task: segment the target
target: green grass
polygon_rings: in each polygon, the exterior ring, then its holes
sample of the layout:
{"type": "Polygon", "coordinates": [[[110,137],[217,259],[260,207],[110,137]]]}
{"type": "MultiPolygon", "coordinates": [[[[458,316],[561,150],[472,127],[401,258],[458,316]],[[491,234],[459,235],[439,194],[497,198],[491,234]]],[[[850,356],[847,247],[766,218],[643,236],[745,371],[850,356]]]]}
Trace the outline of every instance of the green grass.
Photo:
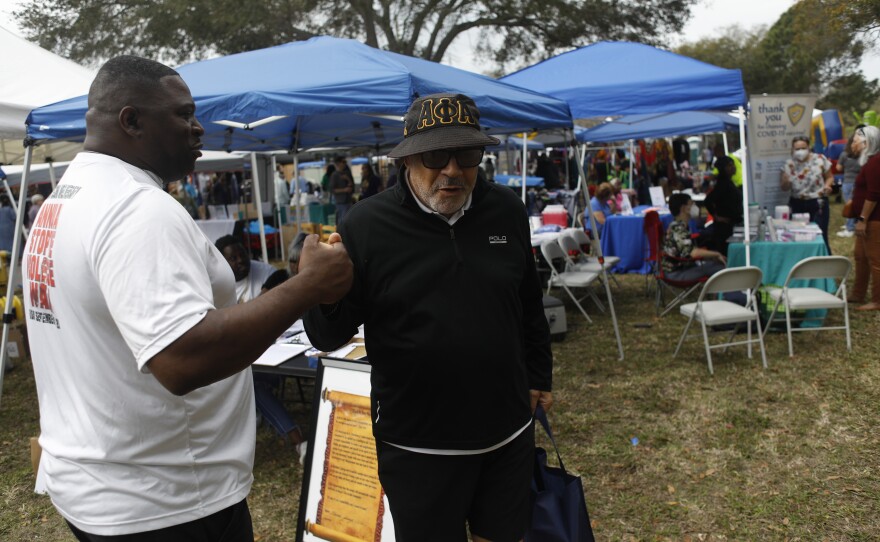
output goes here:
{"type": "MultiPolygon", "coordinates": [[[[661,319],[655,318],[651,300],[645,297],[643,276],[621,276],[622,290],[613,293],[627,358],[619,362],[610,317],[587,307],[595,322],[590,326],[572,305],[567,305],[568,335],[564,342],[553,344],[555,408],[549,414],[567,467],[582,477],[596,535],[599,540],[794,540],[811,541],[876,540],[880,531],[880,441],[877,412],[880,401],[880,344],[876,340],[879,315],[851,313],[854,349],[848,354],[841,331],[796,335],[794,358],[789,358],[784,333],[771,333],[766,340],[769,370],[762,370],[758,353],[749,361],[742,346],[714,354],[715,376],[709,376],[700,338],[689,340],[676,360],[671,356],[685,319],[674,312],[661,319]],[[635,323],[650,323],[650,328],[634,327],[635,323]]],[[[47,498],[33,495],[27,440],[38,432],[36,396],[30,366],[24,363],[6,377],[0,414],[0,540],[73,540],[47,498]]],[[[254,488],[249,499],[257,537],[265,541],[293,540],[302,472],[291,449],[280,444],[268,428],[258,430],[254,488]]],[[[834,253],[852,255],[853,240],[831,235],[834,253]]],[[[308,408],[291,402],[297,419],[308,422],[308,408]]],[[[840,205],[833,205],[831,232],[838,231],[840,205]]],[[[840,314],[831,314],[828,321],[841,321],[840,314]]]]}

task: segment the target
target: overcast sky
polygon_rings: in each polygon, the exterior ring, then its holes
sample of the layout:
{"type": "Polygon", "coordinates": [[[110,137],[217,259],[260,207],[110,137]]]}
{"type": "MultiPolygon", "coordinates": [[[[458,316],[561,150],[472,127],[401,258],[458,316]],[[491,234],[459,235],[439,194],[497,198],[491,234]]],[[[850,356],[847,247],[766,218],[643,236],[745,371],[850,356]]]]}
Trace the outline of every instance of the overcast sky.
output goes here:
{"type": "MultiPolygon", "coordinates": [[[[763,24],[770,25],[776,21],[781,14],[794,4],[796,0],[703,0],[692,10],[692,16],[681,34],[670,40],[673,46],[686,42],[695,41],[701,38],[716,35],[722,32],[724,28],[737,24],[745,28],[763,24]]],[[[469,36],[463,36],[458,39],[448,53],[444,62],[461,68],[479,72],[485,70],[484,66],[473,62],[469,53],[471,46],[469,36]]],[[[13,32],[21,34],[11,15],[12,11],[20,4],[20,0],[0,0],[0,25],[13,32]]],[[[880,50],[867,51],[862,64],[863,71],[869,79],[880,78],[880,50]]]]}

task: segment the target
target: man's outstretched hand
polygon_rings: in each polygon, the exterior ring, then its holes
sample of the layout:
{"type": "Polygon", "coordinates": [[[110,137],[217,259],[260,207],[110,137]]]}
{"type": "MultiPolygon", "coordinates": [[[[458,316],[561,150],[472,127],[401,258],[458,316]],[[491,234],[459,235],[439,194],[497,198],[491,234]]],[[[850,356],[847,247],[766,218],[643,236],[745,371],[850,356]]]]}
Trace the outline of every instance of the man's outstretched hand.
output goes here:
{"type": "Polygon", "coordinates": [[[349,292],[353,279],[353,266],[339,234],[332,233],[327,243],[320,242],[318,236],[314,234],[308,236],[304,241],[299,265],[298,277],[302,281],[306,281],[308,288],[316,297],[315,303],[332,304],[337,302],[349,292]]]}

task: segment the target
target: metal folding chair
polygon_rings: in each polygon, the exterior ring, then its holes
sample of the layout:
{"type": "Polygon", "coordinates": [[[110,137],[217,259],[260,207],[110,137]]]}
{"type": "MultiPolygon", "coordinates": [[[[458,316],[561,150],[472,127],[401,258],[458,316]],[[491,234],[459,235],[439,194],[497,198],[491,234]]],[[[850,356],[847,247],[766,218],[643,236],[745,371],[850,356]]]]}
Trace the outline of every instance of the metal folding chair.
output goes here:
{"type": "Polygon", "coordinates": [[[578,299],[572,292],[572,288],[585,288],[588,295],[604,312],[604,308],[590,287],[598,278],[598,273],[586,271],[561,271],[557,269],[558,262],[563,262],[563,270],[566,264],[566,256],[558,244],[556,240],[548,240],[541,244],[541,252],[550,269],[551,273],[547,286],[547,294],[553,286],[563,288],[574,302],[580,311],[584,315],[588,322],[593,322],[580,302],[587,296],[578,299]]]}
{"type": "Polygon", "coordinates": [[[847,350],[852,351],[846,288],[846,279],[852,269],[852,263],[848,258],[841,256],[820,256],[803,259],[791,269],[782,288],[768,288],[767,292],[775,302],[764,331],[765,335],[771,325],[780,305],[784,306],[789,353],[793,358],[793,344],[792,333],[798,331],[845,330],[847,350]],[[791,324],[791,312],[797,310],[843,309],[844,326],[828,326],[805,328],[793,328],[791,324]],[[791,286],[794,281],[821,279],[835,279],[839,285],[834,294],[817,288],[791,286]]]}
{"type": "Polygon", "coordinates": [[[767,369],[767,364],[762,331],[754,292],[760,287],[762,280],[762,271],[756,267],[738,267],[723,270],[709,277],[702,289],[697,302],[681,305],[680,312],[689,318],[675,351],[674,358],[678,354],[692,323],[696,320],[701,324],[709,372],[714,375],[711,350],[717,348],[726,348],[730,346],[746,344],[748,349],[748,357],[752,358],[752,343],[756,342],[760,345],[763,367],[767,369]],[[730,334],[727,342],[713,345],[709,342],[709,329],[713,326],[724,326],[746,322],[748,337],[746,341],[733,341],[736,329],[730,334]],[[717,298],[717,294],[748,290],[748,301],[745,307],[735,303],[717,298]],[[752,338],[752,323],[754,323],[758,334],[757,340],[752,338]]]}
{"type": "Polygon", "coordinates": [[[572,270],[581,271],[589,271],[598,273],[601,281],[603,266],[610,279],[619,290],[620,286],[615,276],[610,271],[614,264],[609,259],[604,259],[601,263],[598,258],[588,256],[583,252],[581,247],[577,241],[574,233],[582,230],[575,228],[570,228],[562,231],[557,241],[564,252],[572,270]]]}

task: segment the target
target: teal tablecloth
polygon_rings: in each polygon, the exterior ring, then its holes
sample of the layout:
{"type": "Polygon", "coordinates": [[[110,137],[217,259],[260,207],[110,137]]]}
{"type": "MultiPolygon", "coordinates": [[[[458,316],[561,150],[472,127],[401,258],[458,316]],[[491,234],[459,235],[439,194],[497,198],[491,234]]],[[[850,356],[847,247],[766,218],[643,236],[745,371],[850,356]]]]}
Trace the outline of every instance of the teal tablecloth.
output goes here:
{"type": "MultiPolygon", "coordinates": [[[[810,257],[828,255],[827,248],[821,236],[816,241],[804,242],[758,242],[750,245],[750,253],[751,265],[760,268],[763,273],[763,287],[772,286],[781,288],[793,266],[802,260],[810,257]]],[[[791,283],[791,287],[812,287],[822,289],[830,293],[834,293],[838,287],[833,279],[815,279],[813,280],[798,280],[791,283]]],[[[743,243],[730,243],[728,251],[728,267],[738,267],[745,266],[745,248],[743,243]]],[[[805,313],[807,320],[803,323],[803,327],[810,327],[819,326],[827,311],[823,310],[816,310],[805,313]]]]}

